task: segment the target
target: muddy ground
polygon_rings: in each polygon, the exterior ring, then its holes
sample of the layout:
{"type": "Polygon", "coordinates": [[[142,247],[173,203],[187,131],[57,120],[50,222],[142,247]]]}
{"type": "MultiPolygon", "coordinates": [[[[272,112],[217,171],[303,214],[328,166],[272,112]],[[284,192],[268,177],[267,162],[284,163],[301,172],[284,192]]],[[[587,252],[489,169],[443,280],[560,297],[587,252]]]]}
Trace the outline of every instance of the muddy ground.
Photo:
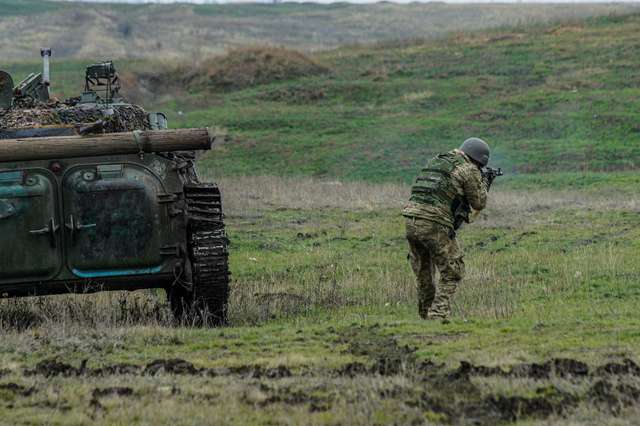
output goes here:
{"type": "MultiPolygon", "coordinates": [[[[395,421],[399,424],[422,424],[426,423],[487,425],[504,424],[527,419],[537,420],[570,418],[576,409],[586,406],[612,419],[625,416],[640,404],[640,366],[628,357],[599,365],[590,365],[574,359],[557,358],[538,363],[486,366],[463,362],[456,368],[418,358],[415,348],[400,344],[392,337],[384,336],[379,325],[365,327],[355,326],[335,331],[335,345],[359,360],[331,369],[308,367],[291,369],[284,365],[269,368],[257,365],[248,365],[225,368],[203,368],[183,359],[159,359],[143,364],[120,363],[96,366],[89,359],[74,365],[62,359],[45,359],[30,367],[17,370],[5,369],[0,372],[0,405],[5,409],[20,408],[22,400],[63,411],[77,409],[73,404],[80,404],[89,417],[96,419],[110,411],[108,402],[118,398],[126,403],[140,400],[146,390],[141,383],[168,378],[173,384],[162,389],[163,398],[192,398],[195,394],[184,385],[185,381],[223,379],[241,385],[235,397],[249,410],[262,410],[271,407],[294,407],[312,414],[329,412],[337,406],[361,404],[364,398],[375,404],[391,403],[404,407],[405,414],[395,421]],[[75,402],[53,404],[50,398],[38,401],[38,395],[51,394],[51,383],[60,379],[68,386],[77,381],[92,383],[85,395],[75,402]],[[354,394],[341,390],[345,383],[350,383],[361,389],[354,394]]],[[[205,394],[210,403],[222,397],[215,393],[205,394]]]]}

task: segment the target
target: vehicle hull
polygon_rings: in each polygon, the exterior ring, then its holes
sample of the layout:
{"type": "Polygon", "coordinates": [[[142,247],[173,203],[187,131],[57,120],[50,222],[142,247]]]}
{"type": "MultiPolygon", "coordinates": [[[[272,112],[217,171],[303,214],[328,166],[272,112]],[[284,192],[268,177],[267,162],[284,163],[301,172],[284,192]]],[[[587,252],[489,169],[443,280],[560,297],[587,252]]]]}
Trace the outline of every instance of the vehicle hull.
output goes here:
{"type": "Polygon", "coordinates": [[[168,286],[182,273],[187,256],[187,220],[185,208],[184,187],[189,178],[184,158],[172,155],[142,154],[0,163],[0,293],[3,297],[108,290],[126,290],[168,286]]]}

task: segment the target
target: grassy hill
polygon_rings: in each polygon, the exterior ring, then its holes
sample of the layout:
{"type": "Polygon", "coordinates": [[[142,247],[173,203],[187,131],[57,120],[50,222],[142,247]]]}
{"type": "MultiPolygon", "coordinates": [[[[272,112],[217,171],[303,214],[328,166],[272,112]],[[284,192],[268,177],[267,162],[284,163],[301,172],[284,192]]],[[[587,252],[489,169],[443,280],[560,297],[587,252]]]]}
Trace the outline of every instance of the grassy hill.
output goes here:
{"type": "Polygon", "coordinates": [[[635,35],[640,31],[640,15],[607,17],[561,25],[521,27],[455,36],[439,41],[344,48],[316,55],[315,59],[332,70],[330,74],[269,84],[231,92],[187,93],[157,105],[170,111],[173,125],[186,126],[209,124],[227,128],[232,140],[207,157],[206,162],[224,174],[301,174],[375,180],[409,179],[425,158],[440,150],[448,149],[470,135],[484,136],[495,148],[495,163],[520,174],[551,172],[615,172],[637,170],[640,147],[640,41],[635,35]]]}
{"type": "Polygon", "coordinates": [[[403,39],[440,37],[450,32],[491,28],[523,22],[539,22],[620,13],[638,8],[633,5],[467,5],[424,4],[396,5],[388,3],[371,5],[353,5],[342,3],[326,5],[285,3],[277,5],[254,4],[200,5],[179,4],[161,5],[85,4],[36,0],[0,0],[0,49],[3,61],[33,58],[41,46],[51,46],[58,58],[120,58],[161,57],[187,60],[222,52],[229,48],[259,43],[286,46],[308,51],[336,47],[344,44],[373,42],[403,39]]]}
{"type": "MultiPolygon", "coordinates": [[[[520,26],[453,35],[438,41],[393,42],[345,47],[312,55],[310,60],[329,71],[318,75],[289,79],[270,54],[242,60],[264,60],[262,67],[245,67],[250,73],[263,72],[262,80],[255,75],[237,77],[248,85],[219,84],[218,80],[245,69],[238,61],[247,51],[234,51],[227,57],[176,66],[145,61],[119,61],[129,92],[152,108],[167,111],[173,126],[216,126],[228,134],[228,139],[203,159],[203,165],[221,175],[245,175],[266,174],[322,176],[379,181],[409,181],[417,169],[431,154],[457,145],[470,134],[486,138],[495,149],[494,164],[507,168],[514,186],[525,181],[562,186],[568,183],[581,186],[637,183],[636,173],[640,151],[640,40],[635,36],[640,30],[640,14],[609,16],[558,24],[520,26]],[[180,79],[189,74],[208,78],[180,79]]],[[[68,96],[80,87],[83,60],[54,64],[54,84],[68,96]]],[[[18,64],[8,68],[17,75],[23,75],[32,65],[18,64]]]]}

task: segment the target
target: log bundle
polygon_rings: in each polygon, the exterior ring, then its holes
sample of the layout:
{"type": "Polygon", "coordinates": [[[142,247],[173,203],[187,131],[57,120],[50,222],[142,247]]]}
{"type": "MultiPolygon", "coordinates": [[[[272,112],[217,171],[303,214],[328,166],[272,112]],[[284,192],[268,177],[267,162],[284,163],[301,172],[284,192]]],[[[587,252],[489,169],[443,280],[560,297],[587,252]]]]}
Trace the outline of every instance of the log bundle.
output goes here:
{"type": "Polygon", "coordinates": [[[0,141],[0,162],[10,162],[85,157],[161,152],[184,151],[207,150],[211,148],[213,139],[206,128],[155,130],[85,136],[63,136],[17,139],[5,139],[0,141]]]}

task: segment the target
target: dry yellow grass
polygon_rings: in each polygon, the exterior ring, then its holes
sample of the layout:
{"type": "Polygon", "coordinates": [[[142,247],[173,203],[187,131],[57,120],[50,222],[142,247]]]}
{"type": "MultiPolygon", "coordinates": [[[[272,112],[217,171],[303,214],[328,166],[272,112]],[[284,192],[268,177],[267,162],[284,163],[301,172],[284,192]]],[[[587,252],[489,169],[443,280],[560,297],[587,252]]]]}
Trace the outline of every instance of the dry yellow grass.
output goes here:
{"type": "Polygon", "coordinates": [[[580,18],[597,15],[617,14],[637,10],[636,5],[624,4],[580,5],[496,5],[396,4],[354,5],[306,5],[284,4],[280,5],[250,4],[198,6],[184,4],[135,6],[57,2],[40,3],[31,1],[21,9],[0,3],[0,10],[4,13],[0,22],[0,49],[3,60],[34,60],[39,46],[50,45],[54,50],[54,58],[86,58],[94,60],[101,58],[165,58],[195,60],[241,46],[256,45],[286,46],[309,51],[336,47],[343,44],[440,37],[453,31],[465,31],[519,24],[527,24],[580,18]]]}
{"type": "MultiPolygon", "coordinates": [[[[380,184],[299,177],[252,176],[248,177],[217,177],[204,175],[206,179],[216,180],[221,186],[224,194],[226,211],[230,214],[241,214],[253,211],[279,208],[308,209],[337,208],[369,210],[395,208],[399,211],[408,198],[411,189],[408,185],[388,183],[380,184]]],[[[600,191],[538,190],[502,190],[498,185],[490,191],[487,209],[478,221],[479,225],[500,226],[511,225],[514,220],[521,221],[528,220],[533,214],[565,208],[582,209],[632,211],[640,211],[640,198],[627,193],[605,190],[600,191]]]]}

